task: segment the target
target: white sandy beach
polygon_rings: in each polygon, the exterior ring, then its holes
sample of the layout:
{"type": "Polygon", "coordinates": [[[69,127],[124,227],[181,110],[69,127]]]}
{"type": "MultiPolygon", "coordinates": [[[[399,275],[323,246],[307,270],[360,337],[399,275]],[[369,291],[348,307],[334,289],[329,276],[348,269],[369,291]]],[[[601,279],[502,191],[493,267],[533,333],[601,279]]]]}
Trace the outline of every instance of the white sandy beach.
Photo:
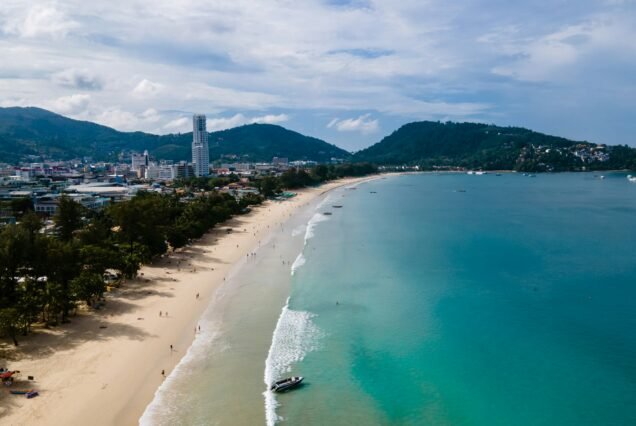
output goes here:
{"type": "Polygon", "coordinates": [[[23,380],[28,375],[36,377],[33,383],[16,383],[15,387],[37,389],[40,397],[29,399],[3,391],[0,395],[0,423],[7,425],[135,425],[163,379],[162,370],[168,375],[184,355],[197,334],[198,321],[232,267],[254,249],[276,224],[282,223],[298,208],[328,190],[366,178],[341,180],[315,188],[301,190],[295,198],[282,202],[267,202],[247,215],[237,217],[219,227],[191,246],[141,269],[139,279],[126,283],[108,295],[106,307],[99,311],[82,314],[72,319],[72,323],[50,330],[40,330],[21,340],[18,350],[5,350],[9,347],[3,343],[2,350],[10,358],[1,365],[21,371],[23,380]]]}

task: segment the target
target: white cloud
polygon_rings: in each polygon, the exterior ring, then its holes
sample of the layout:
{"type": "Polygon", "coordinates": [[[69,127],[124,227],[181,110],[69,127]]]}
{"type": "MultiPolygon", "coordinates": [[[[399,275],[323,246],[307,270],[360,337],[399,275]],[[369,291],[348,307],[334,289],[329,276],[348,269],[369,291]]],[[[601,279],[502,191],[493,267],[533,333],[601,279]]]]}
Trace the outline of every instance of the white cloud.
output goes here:
{"type": "Polygon", "coordinates": [[[377,132],[379,128],[379,123],[377,119],[371,119],[370,114],[366,114],[354,119],[351,118],[342,120],[337,118],[330,121],[327,126],[329,128],[334,128],[341,132],[359,132],[363,134],[369,134],[377,132]]]}
{"type": "Polygon", "coordinates": [[[516,59],[492,68],[493,73],[527,81],[571,81],[573,72],[579,71],[587,59],[613,53],[617,55],[623,55],[627,52],[636,53],[636,45],[632,42],[636,37],[636,31],[631,23],[627,22],[622,18],[605,16],[573,25],[568,25],[534,39],[518,38],[513,37],[506,40],[500,38],[484,38],[479,41],[487,43],[497,43],[509,55],[516,59]]]}
{"type": "Polygon", "coordinates": [[[285,114],[281,114],[275,115],[270,114],[264,116],[256,117],[251,119],[251,123],[272,124],[276,124],[285,122],[289,120],[289,116],[285,114]]]}
{"type": "Polygon", "coordinates": [[[162,84],[156,83],[146,79],[143,79],[137,84],[133,90],[133,94],[139,97],[151,97],[157,95],[164,87],[162,84]]]}
{"type": "Polygon", "coordinates": [[[94,120],[99,123],[122,131],[129,131],[138,130],[140,121],[139,117],[129,111],[125,111],[117,107],[104,110],[95,116],[94,120]]]}
{"type": "MultiPolygon", "coordinates": [[[[526,119],[545,103],[557,104],[585,92],[599,111],[629,111],[631,124],[636,118],[629,95],[636,89],[632,76],[636,73],[636,19],[632,1],[615,0],[570,2],[556,9],[549,3],[498,2],[495,8],[488,0],[456,0],[451,7],[443,0],[393,0],[353,1],[342,7],[323,0],[269,2],[256,8],[253,0],[216,0],[212,2],[189,0],[123,0],[97,1],[75,0],[0,0],[0,103],[49,106],[53,99],[66,98],[90,90],[90,111],[80,113],[84,119],[97,120],[124,129],[166,132],[190,129],[183,112],[206,111],[212,128],[225,128],[253,122],[286,123],[290,118],[278,111],[289,111],[295,128],[340,141],[372,142],[380,121],[386,129],[417,119],[473,120],[528,125],[526,119]],[[340,117],[328,128],[314,125],[325,117],[340,117]],[[549,86],[550,90],[540,91],[527,88],[549,86]],[[161,113],[145,114],[150,108],[161,113]],[[600,94],[592,97],[594,86],[600,94]]],[[[582,113],[578,121],[619,134],[630,144],[636,124],[629,125],[633,131],[618,130],[603,114],[582,113]]],[[[566,122],[552,116],[538,123],[566,122]]],[[[569,108],[560,108],[563,114],[577,114],[569,108]]],[[[69,112],[79,109],[60,101],[69,112]]]]}
{"type": "Polygon", "coordinates": [[[254,124],[258,123],[263,124],[276,124],[288,121],[289,117],[285,114],[273,115],[268,115],[253,117],[249,118],[239,112],[233,116],[222,118],[208,118],[207,123],[207,127],[208,131],[218,131],[236,127],[247,124],[254,124]]]}
{"type": "Polygon", "coordinates": [[[179,132],[179,133],[191,131],[192,129],[192,119],[187,117],[182,117],[172,120],[163,126],[163,130],[164,129],[170,132],[179,132]]]}
{"type": "Polygon", "coordinates": [[[64,37],[73,29],[79,27],[79,23],[71,19],[62,11],[56,7],[55,3],[47,4],[36,4],[27,9],[25,14],[23,10],[11,16],[6,26],[6,32],[18,35],[22,37],[31,38],[46,36],[57,38],[64,37]]]}
{"type": "Polygon", "coordinates": [[[67,114],[72,115],[79,114],[85,111],[89,104],[91,99],[90,95],[84,94],[75,94],[73,95],[61,97],[52,102],[51,107],[53,110],[61,114],[67,114]]]}

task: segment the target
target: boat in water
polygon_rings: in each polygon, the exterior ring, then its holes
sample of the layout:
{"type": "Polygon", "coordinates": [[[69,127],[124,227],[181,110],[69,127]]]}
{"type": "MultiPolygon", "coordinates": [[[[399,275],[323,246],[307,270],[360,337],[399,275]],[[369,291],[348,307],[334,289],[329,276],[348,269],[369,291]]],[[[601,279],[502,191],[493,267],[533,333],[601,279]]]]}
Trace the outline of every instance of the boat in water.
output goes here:
{"type": "Polygon", "coordinates": [[[284,392],[300,385],[304,378],[300,377],[294,376],[276,382],[269,388],[274,392],[284,392]]]}

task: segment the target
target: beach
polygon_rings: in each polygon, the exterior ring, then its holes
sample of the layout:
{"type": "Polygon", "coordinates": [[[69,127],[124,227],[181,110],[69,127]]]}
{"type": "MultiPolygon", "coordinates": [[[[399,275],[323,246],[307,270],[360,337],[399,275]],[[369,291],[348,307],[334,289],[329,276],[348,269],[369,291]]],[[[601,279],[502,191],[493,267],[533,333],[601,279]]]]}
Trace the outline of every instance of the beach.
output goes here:
{"type": "Polygon", "coordinates": [[[6,344],[2,345],[3,366],[22,372],[22,379],[34,375],[34,382],[17,382],[15,387],[36,389],[41,393],[38,398],[31,399],[0,392],[0,422],[9,425],[58,425],[81,424],[104,425],[135,425],[158,388],[186,353],[193,341],[201,333],[199,320],[232,269],[248,258],[275,227],[280,226],[300,208],[331,189],[368,179],[361,178],[342,180],[298,191],[296,197],[282,202],[268,201],[245,215],[238,216],[218,226],[197,242],[142,268],[139,277],[108,293],[106,305],[98,311],[82,312],[68,324],[48,330],[40,329],[20,340],[20,346],[13,350],[6,344]]]}

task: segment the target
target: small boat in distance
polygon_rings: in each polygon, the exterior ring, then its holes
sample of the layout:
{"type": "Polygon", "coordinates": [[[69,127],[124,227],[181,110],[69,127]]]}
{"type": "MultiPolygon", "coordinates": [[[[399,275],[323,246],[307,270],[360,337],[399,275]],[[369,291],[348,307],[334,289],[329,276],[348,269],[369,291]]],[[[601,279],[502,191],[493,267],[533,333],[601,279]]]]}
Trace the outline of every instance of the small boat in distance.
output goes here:
{"type": "Polygon", "coordinates": [[[332,212],[323,212],[323,215],[332,215],[332,212]]]}
{"type": "Polygon", "coordinates": [[[274,392],[284,392],[291,389],[296,387],[302,382],[304,378],[300,377],[294,376],[276,382],[269,388],[274,392]]]}
{"type": "Polygon", "coordinates": [[[344,206],[340,205],[332,205],[333,208],[341,208],[344,206]]]}

